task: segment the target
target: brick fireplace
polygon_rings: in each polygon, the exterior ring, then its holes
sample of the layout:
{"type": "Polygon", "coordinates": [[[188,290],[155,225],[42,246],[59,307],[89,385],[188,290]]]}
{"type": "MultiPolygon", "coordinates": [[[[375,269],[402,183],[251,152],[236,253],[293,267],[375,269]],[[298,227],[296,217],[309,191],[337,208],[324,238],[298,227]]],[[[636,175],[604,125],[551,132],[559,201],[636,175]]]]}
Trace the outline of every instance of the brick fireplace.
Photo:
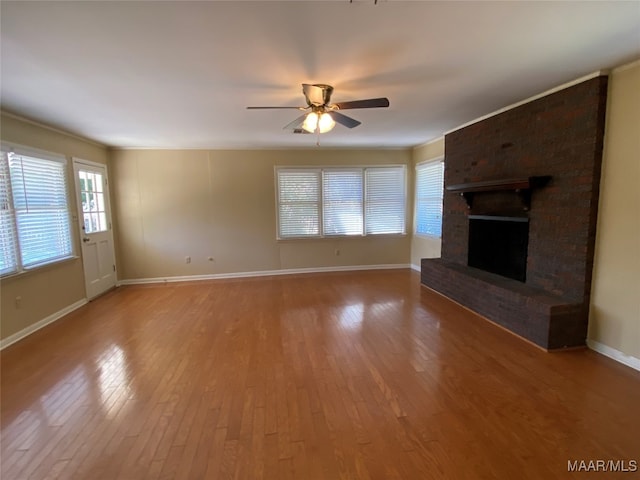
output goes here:
{"type": "Polygon", "coordinates": [[[599,76],[538,99],[448,134],[445,138],[445,191],[443,207],[442,257],[438,259],[422,259],[421,282],[547,350],[583,345],[586,339],[603,142],[607,87],[607,76],[599,76]]]}

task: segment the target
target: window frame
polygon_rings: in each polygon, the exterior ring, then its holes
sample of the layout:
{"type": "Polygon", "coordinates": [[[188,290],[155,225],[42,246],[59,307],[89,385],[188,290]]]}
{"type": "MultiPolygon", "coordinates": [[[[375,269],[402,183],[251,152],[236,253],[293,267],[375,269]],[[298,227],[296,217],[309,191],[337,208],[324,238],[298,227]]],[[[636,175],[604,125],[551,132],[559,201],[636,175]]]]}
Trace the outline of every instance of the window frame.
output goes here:
{"type": "Polygon", "coordinates": [[[71,182],[69,172],[69,160],[65,155],[22,145],[5,142],[0,142],[0,151],[3,158],[0,161],[6,162],[8,177],[8,202],[11,214],[13,241],[13,254],[16,260],[14,269],[0,274],[0,278],[4,279],[21,275],[78,258],[74,226],[74,212],[75,204],[72,200],[71,182]],[[63,213],[66,218],[67,229],[65,233],[67,236],[66,240],[70,247],[69,254],[47,258],[25,266],[24,252],[21,243],[20,232],[18,224],[18,210],[15,206],[15,193],[13,189],[9,155],[11,153],[22,156],[34,158],[41,161],[55,163],[61,167],[62,179],[64,183],[64,189],[65,209],[63,213]]]}
{"type": "Polygon", "coordinates": [[[383,164],[381,165],[339,165],[317,166],[274,166],[274,177],[276,212],[276,240],[285,241],[311,239],[339,239],[373,237],[407,236],[408,188],[407,164],[383,164]],[[281,228],[280,221],[280,206],[279,173],[290,171],[320,171],[320,190],[318,202],[319,208],[319,234],[315,235],[285,236],[280,235],[281,228]],[[324,234],[324,175],[325,171],[359,171],[362,179],[362,199],[361,208],[362,234],[324,234]],[[367,192],[366,169],[385,169],[401,169],[403,176],[403,229],[402,233],[366,233],[366,200],[367,192]]]}
{"type": "Polygon", "coordinates": [[[417,163],[415,167],[414,198],[413,232],[415,236],[425,238],[438,239],[442,239],[442,221],[444,216],[442,211],[444,198],[444,180],[445,160],[444,155],[436,158],[427,160],[417,163]],[[420,199],[418,196],[419,192],[418,185],[418,174],[419,170],[424,169],[430,166],[436,165],[440,164],[442,168],[442,182],[440,192],[441,213],[440,224],[440,234],[438,235],[418,231],[419,224],[418,220],[419,216],[418,210],[420,205],[420,199]]]}

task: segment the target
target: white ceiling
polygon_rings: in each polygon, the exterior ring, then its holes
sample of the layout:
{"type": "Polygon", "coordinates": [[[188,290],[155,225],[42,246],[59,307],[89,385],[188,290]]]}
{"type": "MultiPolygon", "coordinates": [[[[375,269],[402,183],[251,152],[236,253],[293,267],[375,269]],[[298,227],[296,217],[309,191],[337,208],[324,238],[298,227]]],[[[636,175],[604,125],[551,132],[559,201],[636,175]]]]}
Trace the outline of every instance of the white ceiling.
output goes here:
{"type": "Polygon", "coordinates": [[[466,122],[594,71],[614,67],[640,58],[640,2],[515,2],[354,1],[106,2],[16,2],[1,1],[1,103],[4,110],[117,147],[194,148],[266,148],[315,146],[315,137],[287,132],[281,128],[301,113],[294,110],[245,110],[246,105],[305,106],[300,83],[328,83],[335,87],[332,100],[336,102],[387,96],[391,102],[388,109],[351,110],[346,113],[363,123],[352,131],[340,125],[321,137],[321,144],[330,147],[406,147],[425,143],[466,122]]]}

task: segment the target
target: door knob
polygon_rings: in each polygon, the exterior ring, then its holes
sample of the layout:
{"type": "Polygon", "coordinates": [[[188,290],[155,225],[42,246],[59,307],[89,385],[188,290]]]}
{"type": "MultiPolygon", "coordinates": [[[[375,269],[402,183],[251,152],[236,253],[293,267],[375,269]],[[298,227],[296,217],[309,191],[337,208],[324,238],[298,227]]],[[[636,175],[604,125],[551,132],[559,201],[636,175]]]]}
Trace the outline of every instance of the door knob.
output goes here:
{"type": "Polygon", "coordinates": [[[85,243],[90,241],[90,238],[88,237],[83,237],[82,241],[85,242],[85,243]]]}

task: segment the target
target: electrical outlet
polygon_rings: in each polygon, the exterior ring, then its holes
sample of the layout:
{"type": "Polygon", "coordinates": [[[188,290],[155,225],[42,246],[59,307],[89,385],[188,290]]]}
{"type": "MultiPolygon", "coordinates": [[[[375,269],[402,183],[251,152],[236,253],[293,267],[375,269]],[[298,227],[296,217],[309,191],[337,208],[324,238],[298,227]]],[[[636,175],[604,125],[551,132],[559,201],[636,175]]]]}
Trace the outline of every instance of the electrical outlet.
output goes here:
{"type": "Polygon", "coordinates": [[[190,264],[191,262],[191,258],[190,256],[186,256],[185,258],[185,262],[186,264],[190,264]]]}
{"type": "Polygon", "coordinates": [[[335,255],[338,256],[340,255],[340,251],[339,249],[335,249],[335,255]]]}
{"type": "Polygon", "coordinates": [[[15,304],[16,308],[21,308],[22,302],[22,298],[21,296],[17,296],[15,299],[15,304]]]}

